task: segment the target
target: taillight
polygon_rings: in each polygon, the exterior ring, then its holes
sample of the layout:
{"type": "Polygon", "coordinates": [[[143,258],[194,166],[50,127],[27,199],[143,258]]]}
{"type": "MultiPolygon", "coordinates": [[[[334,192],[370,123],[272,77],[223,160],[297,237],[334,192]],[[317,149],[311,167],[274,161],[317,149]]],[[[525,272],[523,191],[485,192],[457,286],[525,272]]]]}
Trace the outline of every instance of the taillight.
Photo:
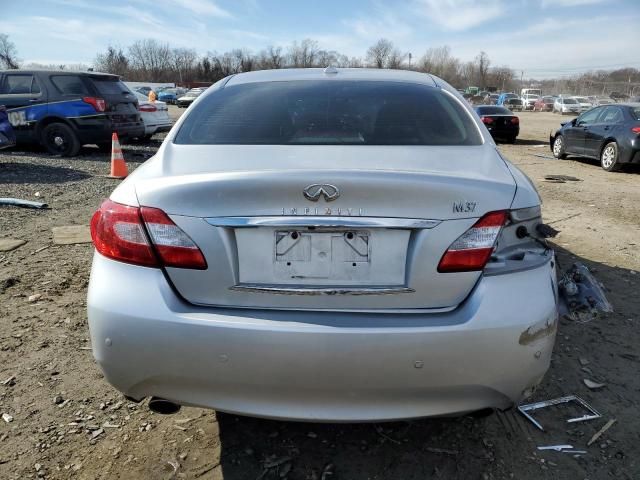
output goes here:
{"type": "Polygon", "coordinates": [[[143,105],[139,105],[138,110],[142,112],[153,112],[157,111],[157,107],[151,104],[145,104],[143,105]]]}
{"type": "Polygon", "coordinates": [[[483,116],[482,115],[481,120],[484,124],[491,124],[495,121],[490,117],[483,116]]]}
{"type": "Polygon", "coordinates": [[[640,126],[636,126],[638,127],[633,127],[631,130],[633,133],[640,134],[640,126]]]}
{"type": "Polygon", "coordinates": [[[104,99],[95,97],[83,97],[82,100],[86,103],[92,105],[97,112],[104,112],[106,109],[106,103],[104,99]]]}
{"type": "Polygon", "coordinates": [[[91,218],[91,236],[96,249],[99,253],[109,258],[127,263],[151,267],[166,266],[195,269],[206,269],[207,265],[202,253],[192,240],[159,209],[143,207],[141,208],[129,206],[106,200],[91,218]]]}
{"type": "Polygon", "coordinates": [[[141,220],[139,208],[125,205],[106,200],[95,213],[91,220],[91,234],[93,242],[97,251],[107,257],[124,262],[153,267],[159,267],[159,264],[149,242],[141,220]]]}
{"type": "Polygon", "coordinates": [[[510,122],[515,125],[519,124],[519,118],[517,117],[511,117],[510,122]]]}
{"type": "Polygon", "coordinates": [[[508,217],[508,211],[496,211],[488,213],[479,219],[475,224],[456,240],[450,246],[442,257],[438,266],[438,273],[477,271],[483,269],[491,256],[498,236],[508,217]]]}
{"type": "Polygon", "coordinates": [[[162,210],[148,207],[141,207],[140,211],[142,218],[151,237],[152,242],[164,266],[183,268],[196,269],[206,269],[207,265],[203,255],[198,247],[189,236],[174,223],[162,210]]]}

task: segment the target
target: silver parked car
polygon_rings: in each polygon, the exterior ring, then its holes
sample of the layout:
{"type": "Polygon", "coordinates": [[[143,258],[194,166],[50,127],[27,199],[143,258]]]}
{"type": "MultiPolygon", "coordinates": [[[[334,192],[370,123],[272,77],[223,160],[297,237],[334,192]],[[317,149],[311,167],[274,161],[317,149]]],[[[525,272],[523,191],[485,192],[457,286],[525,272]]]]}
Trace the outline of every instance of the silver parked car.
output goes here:
{"type": "Polygon", "coordinates": [[[132,399],[155,397],[149,405],[165,413],[182,404],[254,416],[315,421],[387,420],[468,412],[488,408],[505,408],[532,394],[548,369],[558,321],[554,253],[541,242],[536,227],[541,223],[539,195],[527,177],[499,154],[489,132],[456,90],[435,76],[402,70],[328,69],[254,71],[225,78],[203,93],[167,136],[157,154],[121,183],[93,216],[90,227],[96,248],[88,295],[88,313],[94,356],[112,385],[132,399]]]}

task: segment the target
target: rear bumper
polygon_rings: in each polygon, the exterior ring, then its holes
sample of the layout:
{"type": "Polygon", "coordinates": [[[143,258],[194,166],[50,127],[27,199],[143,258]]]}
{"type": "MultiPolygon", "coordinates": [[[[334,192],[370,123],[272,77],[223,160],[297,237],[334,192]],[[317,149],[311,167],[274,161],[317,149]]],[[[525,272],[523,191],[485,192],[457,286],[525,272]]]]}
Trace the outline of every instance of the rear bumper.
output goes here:
{"type": "Polygon", "coordinates": [[[108,381],[125,394],[137,398],[155,395],[182,404],[214,408],[222,411],[263,417],[318,421],[358,421],[387,420],[460,413],[486,408],[505,408],[533,391],[548,368],[557,326],[554,262],[524,272],[483,277],[463,305],[449,313],[401,314],[342,313],[206,308],[190,306],[177,298],[159,270],[122,264],[95,254],[87,302],[93,352],[108,381]]]}
{"type": "Polygon", "coordinates": [[[493,127],[489,130],[493,138],[516,138],[519,134],[519,127],[493,127]]]}
{"type": "Polygon", "coordinates": [[[151,135],[157,133],[166,132],[170,131],[172,127],[172,123],[165,123],[163,124],[145,124],[145,135],[151,135]]]}
{"type": "Polygon", "coordinates": [[[92,144],[110,142],[112,133],[116,132],[120,138],[137,137],[144,135],[145,127],[141,121],[129,124],[113,124],[110,119],[104,116],[94,116],[96,117],[79,118],[75,119],[74,122],[76,133],[81,144],[92,144]]]}

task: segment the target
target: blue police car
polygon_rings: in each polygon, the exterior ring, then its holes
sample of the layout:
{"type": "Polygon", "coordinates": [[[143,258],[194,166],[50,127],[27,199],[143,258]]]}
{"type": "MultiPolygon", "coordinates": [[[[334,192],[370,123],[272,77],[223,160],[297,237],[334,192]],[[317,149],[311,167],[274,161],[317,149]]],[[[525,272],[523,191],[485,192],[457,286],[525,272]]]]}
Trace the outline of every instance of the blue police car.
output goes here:
{"type": "Polygon", "coordinates": [[[18,144],[41,144],[52,154],[66,156],[76,155],[83,144],[95,144],[104,149],[110,148],[112,132],[116,132],[120,138],[144,137],[144,125],[140,117],[137,98],[116,75],[88,72],[8,70],[0,72],[0,105],[4,105],[18,144]]]}
{"type": "Polygon", "coordinates": [[[6,107],[0,104],[0,149],[8,148],[15,144],[15,135],[12,127],[8,119],[8,115],[6,112],[6,107]]]}

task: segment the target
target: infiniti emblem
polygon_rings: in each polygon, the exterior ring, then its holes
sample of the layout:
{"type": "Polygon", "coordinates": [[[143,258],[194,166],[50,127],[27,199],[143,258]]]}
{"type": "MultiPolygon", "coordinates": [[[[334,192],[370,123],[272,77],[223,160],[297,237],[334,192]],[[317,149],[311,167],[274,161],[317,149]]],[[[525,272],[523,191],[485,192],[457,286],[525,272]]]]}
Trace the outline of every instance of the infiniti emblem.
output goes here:
{"type": "Polygon", "coordinates": [[[329,184],[312,184],[303,189],[303,193],[306,198],[311,201],[318,201],[323,195],[325,201],[329,202],[337,199],[340,195],[340,191],[336,186],[329,184]]]}

